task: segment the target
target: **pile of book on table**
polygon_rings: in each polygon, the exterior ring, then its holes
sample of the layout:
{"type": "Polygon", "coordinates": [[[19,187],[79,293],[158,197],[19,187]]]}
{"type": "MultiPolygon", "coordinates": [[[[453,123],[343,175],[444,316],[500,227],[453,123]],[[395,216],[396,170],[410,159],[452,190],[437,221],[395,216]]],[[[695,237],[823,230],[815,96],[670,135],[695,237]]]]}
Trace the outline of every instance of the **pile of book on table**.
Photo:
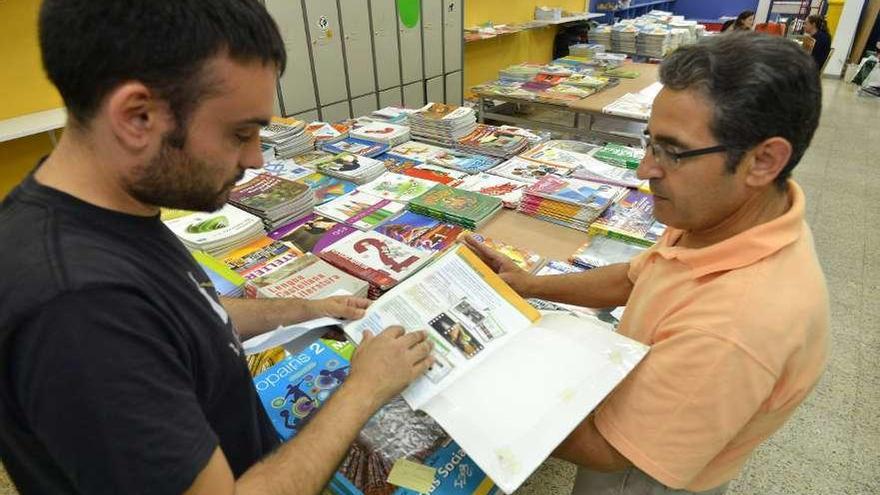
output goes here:
{"type": "Polygon", "coordinates": [[[410,202],[408,206],[410,211],[475,230],[481,226],[496,214],[502,208],[502,199],[470,191],[459,189],[442,184],[437,184],[429,191],[410,202]]]}
{"type": "Polygon", "coordinates": [[[318,171],[324,174],[353,182],[357,184],[364,184],[374,180],[387,171],[382,161],[348,152],[342,152],[319,161],[315,164],[318,171]]]}
{"type": "Polygon", "coordinates": [[[274,155],[279,158],[288,158],[305,152],[314,149],[315,144],[314,137],[305,131],[305,122],[292,118],[272,117],[270,124],[262,128],[259,133],[263,144],[274,148],[274,155]]]}
{"type": "Polygon", "coordinates": [[[235,186],[229,195],[229,203],[261,218],[267,230],[271,230],[301,217],[311,211],[315,201],[314,195],[308,186],[299,182],[287,180],[277,176],[261,173],[249,180],[235,186]]]}
{"type": "Polygon", "coordinates": [[[518,211],[524,214],[581,231],[588,231],[590,226],[613,202],[626,193],[626,188],[568,177],[551,176],[540,179],[525,190],[518,211]]]}
{"type": "Polygon", "coordinates": [[[263,225],[259,217],[227,204],[215,212],[195,212],[179,210],[163,210],[161,218],[169,229],[177,236],[188,249],[196,251],[202,251],[213,256],[222,256],[264,235],[263,225]]]}
{"type": "Polygon", "coordinates": [[[354,125],[349,133],[351,137],[374,142],[383,143],[392,147],[406,142],[411,139],[410,129],[407,125],[402,125],[381,121],[365,120],[354,125]]]}
{"type": "Polygon", "coordinates": [[[500,163],[501,159],[456,150],[425,143],[411,141],[390,149],[388,155],[406,158],[424,163],[428,163],[470,174],[478,173],[494,167],[500,163]]]}
{"type": "Polygon", "coordinates": [[[408,119],[411,134],[416,138],[445,146],[455,145],[458,141],[472,132],[476,126],[476,116],[473,109],[465,106],[457,106],[438,103],[430,103],[410,115],[408,119]]]}
{"type": "Polygon", "coordinates": [[[350,128],[346,123],[331,123],[316,121],[309,124],[305,127],[305,132],[312,136],[315,141],[315,146],[318,147],[324,144],[333,143],[346,138],[349,134],[350,128]]]}
{"type": "Polygon", "coordinates": [[[504,158],[509,158],[522,152],[529,148],[533,143],[526,135],[494,126],[479,124],[470,134],[459,140],[457,146],[461,149],[472,153],[504,158]]]}

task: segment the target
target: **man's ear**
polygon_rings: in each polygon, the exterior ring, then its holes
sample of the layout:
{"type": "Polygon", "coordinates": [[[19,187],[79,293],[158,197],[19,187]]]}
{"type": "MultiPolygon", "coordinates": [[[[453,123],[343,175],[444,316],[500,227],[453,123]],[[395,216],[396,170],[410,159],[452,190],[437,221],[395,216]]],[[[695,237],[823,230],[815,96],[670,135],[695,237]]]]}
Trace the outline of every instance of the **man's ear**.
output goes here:
{"type": "Polygon", "coordinates": [[[780,137],[773,137],[764,141],[750,151],[748,157],[749,165],[745,182],[751,187],[763,187],[773,182],[779,175],[788,163],[793,151],[792,145],[787,139],[780,137]]]}
{"type": "Polygon", "coordinates": [[[164,135],[168,128],[169,122],[169,116],[166,103],[156,97],[155,93],[142,83],[135,81],[130,81],[117,86],[107,97],[105,111],[108,117],[109,127],[119,144],[133,152],[138,153],[149,147],[155,141],[156,137],[164,135]]]}

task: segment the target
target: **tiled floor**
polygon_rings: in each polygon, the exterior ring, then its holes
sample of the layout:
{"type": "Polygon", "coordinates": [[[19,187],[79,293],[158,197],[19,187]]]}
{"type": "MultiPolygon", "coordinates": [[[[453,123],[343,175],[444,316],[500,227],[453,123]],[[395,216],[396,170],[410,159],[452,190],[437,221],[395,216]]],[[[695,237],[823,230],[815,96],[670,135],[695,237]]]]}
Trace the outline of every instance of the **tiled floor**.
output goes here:
{"type": "MultiPolygon", "coordinates": [[[[809,222],[813,229],[819,255],[827,277],[831,300],[833,348],[828,369],[818,387],[784,428],[758,449],[744,471],[728,490],[729,495],[762,494],[823,495],[880,494],[880,367],[880,214],[876,202],[880,196],[880,100],[856,97],[851,85],[825,80],[823,120],[810,149],[794,174],[807,194],[809,222]]],[[[565,462],[550,460],[518,491],[518,495],[553,495],[570,493],[575,468],[565,462]]],[[[0,470],[0,495],[16,494],[0,470]]]]}

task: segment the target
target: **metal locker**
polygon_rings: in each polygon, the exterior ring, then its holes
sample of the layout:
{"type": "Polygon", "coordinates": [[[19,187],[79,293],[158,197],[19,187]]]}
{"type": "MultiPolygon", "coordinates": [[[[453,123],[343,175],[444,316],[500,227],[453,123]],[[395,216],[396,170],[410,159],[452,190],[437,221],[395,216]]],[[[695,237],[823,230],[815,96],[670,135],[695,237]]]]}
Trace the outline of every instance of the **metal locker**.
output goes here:
{"type": "Polygon", "coordinates": [[[266,0],[265,4],[267,9],[276,21],[286,48],[287,56],[287,66],[285,72],[279,80],[281,112],[285,115],[291,115],[312,108],[316,108],[316,102],[312,68],[310,62],[306,32],[303,23],[302,7],[300,1],[280,0],[266,0]]]}
{"type": "Polygon", "coordinates": [[[375,92],[367,95],[351,100],[352,108],[352,113],[355,118],[363,116],[368,116],[372,112],[378,109],[376,96],[375,92]]]}
{"type": "Polygon", "coordinates": [[[403,106],[403,102],[400,87],[396,87],[380,92],[379,95],[379,107],[384,108],[390,106],[395,106],[399,107],[403,106]]]}
{"type": "Polygon", "coordinates": [[[273,115],[280,116],[284,115],[280,106],[279,95],[280,87],[276,82],[276,91],[274,95],[273,102],[273,115]]]}
{"type": "Polygon", "coordinates": [[[421,80],[403,87],[403,102],[406,108],[419,108],[425,105],[424,96],[424,86],[421,80]]]}
{"type": "Polygon", "coordinates": [[[425,81],[426,93],[428,102],[436,103],[445,102],[444,91],[444,78],[440,76],[425,81]]]}
{"type": "Polygon", "coordinates": [[[422,58],[422,46],[421,27],[422,21],[419,15],[411,27],[404,25],[403,20],[399,20],[400,53],[400,61],[402,70],[401,77],[402,83],[406,84],[421,80],[423,79],[422,58]]]}
{"type": "Polygon", "coordinates": [[[444,0],[422,0],[423,30],[424,56],[424,75],[425,79],[443,75],[443,14],[444,0]]]}
{"type": "Polygon", "coordinates": [[[344,101],[332,105],[326,106],[321,109],[321,117],[324,122],[337,122],[351,118],[348,101],[344,101]]]}
{"type": "Polygon", "coordinates": [[[375,91],[373,56],[369,18],[368,0],[340,0],[339,4],[342,21],[342,29],[348,73],[349,88],[351,97],[360,96],[375,91]]]}
{"type": "Polygon", "coordinates": [[[443,4],[444,30],[444,54],[445,72],[447,73],[462,70],[462,48],[463,35],[462,18],[464,6],[464,0],[441,0],[443,4]]]}
{"type": "Polygon", "coordinates": [[[318,115],[317,110],[312,109],[292,116],[293,117],[304,122],[308,123],[320,120],[318,115]]]}
{"type": "Polygon", "coordinates": [[[382,90],[400,85],[400,62],[399,58],[397,18],[395,0],[371,0],[371,4],[373,36],[375,51],[375,63],[378,89],[382,90]]]}
{"type": "Polygon", "coordinates": [[[326,103],[346,100],[348,96],[342,52],[341,33],[336,3],[323,0],[305,0],[306,16],[311,43],[313,62],[317,85],[318,98],[321,103],[326,103]]]}
{"type": "Polygon", "coordinates": [[[462,88],[462,71],[446,74],[445,78],[446,103],[454,105],[462,105],[463,101],[462,88]]]}

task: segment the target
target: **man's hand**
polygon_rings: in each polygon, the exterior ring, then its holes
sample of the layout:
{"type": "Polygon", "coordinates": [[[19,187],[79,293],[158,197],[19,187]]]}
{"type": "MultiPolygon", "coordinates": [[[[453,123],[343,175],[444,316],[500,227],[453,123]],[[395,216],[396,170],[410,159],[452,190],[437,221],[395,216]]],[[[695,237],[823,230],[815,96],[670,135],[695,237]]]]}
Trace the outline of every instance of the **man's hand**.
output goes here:
{"type": "Polygon", "coordinates": [[[371,303],[369,299],[347,296],[334,296],[323,299],[313,300],[302,300],[306,307],[307,320],[323,317],[328,317],[349,320],[356,320],[364,317],[365,311],[371,303]]]}
{"type": "Polygon", "coordinates": [[[525,297],[529,297],[528,292],[529,283],[532,276],[518,266],[510,259],[506,256],[486,246],[469,235],[462,237],[463,242],[479,256],[484,263],[485,263],[519,294],[525,297]]]}
{"type": "Polygon", "coordinates": [[[402,327],[392,326],[375,337],[368,331],[363,332],[363,339],[353,357],[351,375],[345,383],[351,386],[363,387],[371,392],[378,404],[383,404],[398,394],[415,379],[419,377],[433,364],[433,359],[429,355],[433,346],[424,331],[406,333],[402,327]]]}

